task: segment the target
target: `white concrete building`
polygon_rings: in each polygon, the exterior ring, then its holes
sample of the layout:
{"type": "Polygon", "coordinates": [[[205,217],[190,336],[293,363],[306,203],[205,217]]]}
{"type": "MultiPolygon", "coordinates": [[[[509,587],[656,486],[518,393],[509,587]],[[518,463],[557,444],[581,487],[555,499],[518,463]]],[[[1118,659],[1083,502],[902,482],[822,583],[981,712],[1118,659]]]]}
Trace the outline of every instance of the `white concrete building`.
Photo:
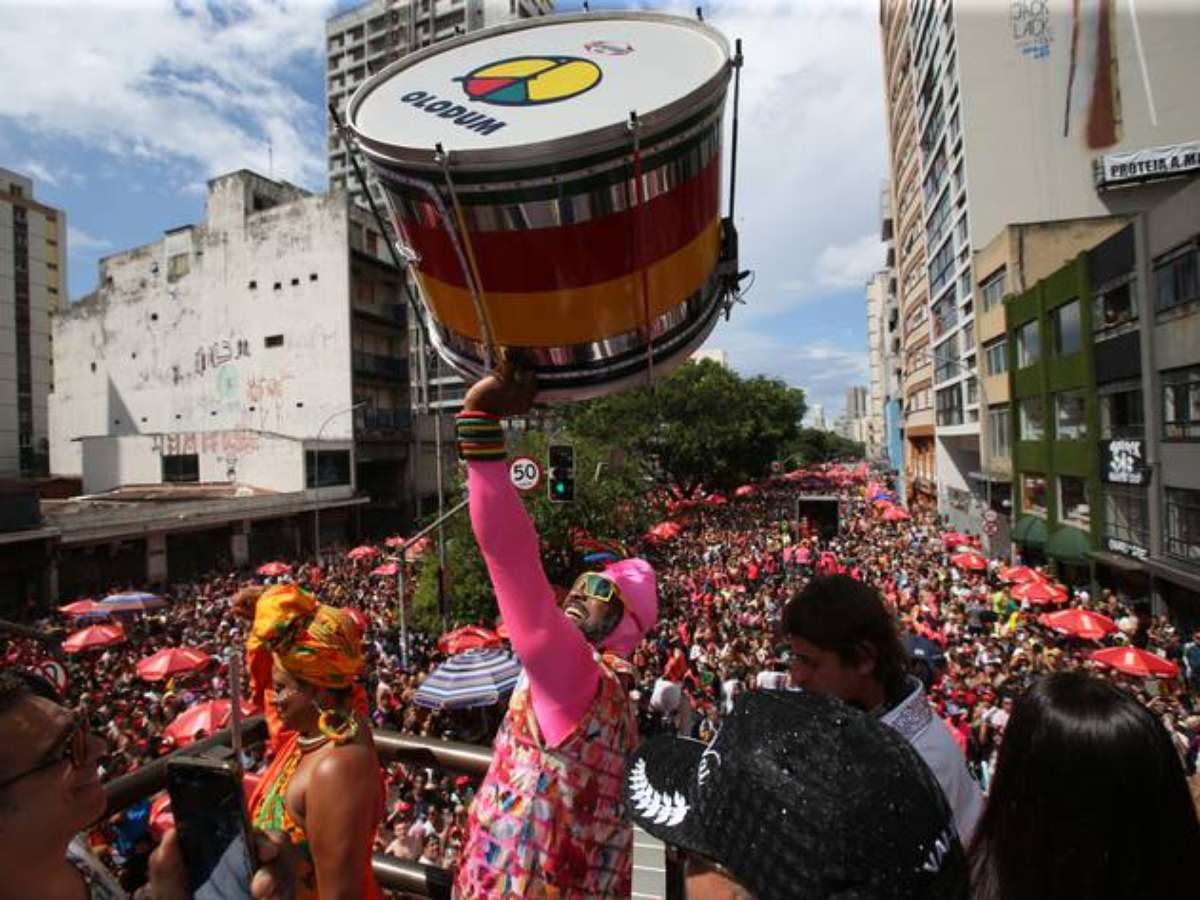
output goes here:
{"type": "Polygon", "coordinates": [[[868,360],[870,381],[866,407],[866,426],[865,441],[867,457],[876,460],[884,458],[886,447],[886,439],[884,431],[884,413],[887,391],[888,366],[887,325],[890,274],[888,270],[881,270],[875,274],[866,286],[866,305],[868,360]]]}
{"type": "Polygon", "coordinates": [[[808,406],[803,422],[803,427],[824,431],[829,430],[827,421],[825,415],[823,404],[815,403],[808,406]]]}
{"type": "Polygon", "coordinates": [[[692,354],[691,359],[696,361],[705,360],[710,360],[727,369],[731,368],[727,351],[717,348],[712,349],[702,349],[698,350],[692,354]]]}
{"type": "Polygon", "coordinates": [[[931,351],[906,358],[906,371],[932,360],[936,436],[934,449],[938,507],[958,527],[980,530],[985,495],[979,443],[981,408],[987,409],[978,381],[975,288],[996,273],[973,270],[973,256],[1010,224],[1090,218],[1145,208],[1162,191],[1154,187],[1099,191],[1095,171],[1102,158],[1195,142],[1200,114],[1200,94],[1191,87],[1200,68],[1194,49],[1200,42],[1200,16],[1184,15],[1174,3],[1136,6],[1127,0],[1079,4],[1003,4],[955,3],[950,0],[881,0],[881,24],[892,91],[908,93],[904,104],[891,97],[892,109],[912,107],[915,141],[900,143],[893,135],[892,183],[909,184],[914,162],[922,200],[931,351]]]}
{"type": "Polygon", "coordinates": [[[58,376],[51,402],[51,458],[54,474],[82,476],[85,494],[136,484],[221,482],[280,493],[319,492],[322,503],[350,496],[357,487],[388,506],[401,507],[408,492],[408,340],[397,272],[384,259],[383,238],[343,191],[319,196],[244,170],[210,180],[205,222],[172,230],[156,243],[103,258],[97,291],[63,311],[54,321],[54,355],[58,376]]]}
{"type": "Polygon", "coordinates": [[[49,434],[47,400],[55,382],[51,352],[51,316],[67,298],[67,225],[65,213],[35,200],[33,179],[0,167],[0,476],[26,477],[47,474],[49,462],[49,434]]]}

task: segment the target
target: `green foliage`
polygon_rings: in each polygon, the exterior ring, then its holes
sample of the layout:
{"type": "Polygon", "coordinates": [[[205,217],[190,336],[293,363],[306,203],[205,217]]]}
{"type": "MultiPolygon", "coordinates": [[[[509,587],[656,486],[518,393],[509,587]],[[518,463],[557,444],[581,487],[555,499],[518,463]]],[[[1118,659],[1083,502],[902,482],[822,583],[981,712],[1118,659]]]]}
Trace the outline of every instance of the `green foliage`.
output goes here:
{"type": "MultiPolygon", "coordinates": [[[[568,432],[555,432],[554,441],[574,444],[576,467],[576,500],[571,503],[553,503],[548,499],[545,478],[548,436],[540,432],[526,432],[508,448],[510,458],[522,455],[537,459],[543,470],[542,484],[522,496],[542,543],[542,561],[551,583],[567,586],[581,568],[572,536],[580,529],[597,538],[619,539],[643,532],[660,518],[663,511],[647,500],[650,487],[641,472],[619,448],[568,432]]],[[[450,622],[493,621],[497,615],[493,591],[465,510],[446,524],[447,558],[446,594],[450,599],[450,622]]],[[[430,552],[422,565],[412,603],[413,624],[435,632],[442,628],[438,606],[438,568],[435,553],[430,552]]],[[[446,505],[453,505],[462,497],[463,485],[460,472],[446,505]]]]}
{"type": "Polygon", "coordinates": [[[803,465],[851,459],[864,459],[866,450],[862,443],[848,440],[833,432],[809,428],[800,430],[797,436],[788,446],[782,457],[794,464],[803,465]]]}
{"type": "Polygon", "coordinates": [[[770,464],[798,434],[798,425],[806,409],[803,391],[765,377],[745,378],[711,360],[688,363],[652,388],[641,388],[567,407],[562,416],[571,432],[615,445],[623,450],[660,484],[674,486],[689,496],[702,486],[724,491],[767,475],[770,464]]]}

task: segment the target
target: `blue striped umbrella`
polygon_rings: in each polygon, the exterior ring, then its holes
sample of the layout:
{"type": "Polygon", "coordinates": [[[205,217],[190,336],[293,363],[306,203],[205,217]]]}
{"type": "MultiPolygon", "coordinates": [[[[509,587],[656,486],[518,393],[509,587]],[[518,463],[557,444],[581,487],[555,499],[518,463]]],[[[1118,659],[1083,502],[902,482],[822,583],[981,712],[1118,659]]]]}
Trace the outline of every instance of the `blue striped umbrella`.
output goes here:
{"type": "Polygon", "coordinates": [[[144,592],[126,592],[109,595],[99,604],[107,612],[117,613],[128,612],[140,612],[158,608],[166,605],[166,601],[160,596],[144,592]]]}
{"type": "Polygon", "coordinates": [[[496,648],[487,648],[467,651],[452,657],[432,672],[419,687],[414,698],[416,705],[437,709],[462,709],[495,705],[505,693],[513,691],[522,670],[519,662],[509,651],[496,648]]]}

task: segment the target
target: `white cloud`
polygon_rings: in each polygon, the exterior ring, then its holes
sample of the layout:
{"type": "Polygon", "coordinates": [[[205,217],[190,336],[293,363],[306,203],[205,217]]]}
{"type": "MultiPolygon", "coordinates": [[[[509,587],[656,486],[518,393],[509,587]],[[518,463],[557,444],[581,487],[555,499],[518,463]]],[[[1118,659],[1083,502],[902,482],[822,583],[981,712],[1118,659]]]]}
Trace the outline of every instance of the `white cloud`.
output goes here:
{"type": "Polygon", "coordinates": [[[22,87],[0,93],[0,117],[39,137],[69,136],[117,158],[127,169],[142,162],[165,163],[179,181],[197,181],[241,167],[266,168],[266,142],[274,147],[275,175],[307,185],[324,181],[322,111],[290,87],[285,78],[296,62],[323,53],[325,18],[334,3],[303,0],[287,3],[208,3],[197,0],[151,0],[117,3],[94,0],[41,0],[37,5],[0,3],[0,32],[5,35],[5,53],[0,55],[0,83],[22,87]]]}
{"type": "Polygon", "coordinates": [[[43,164],[33,160],[26,160],[11,167],[17,172],[33,179],[36,184],[44,184],[56,187],[61,185],[60,178],[43,164]]]}
{"type": "Polygon", "coordinates": [[[74,226],[68,225],[68,252],[91,252],[109,249],[114,245],[110,240],[92,235],[74,226]]]}
{"type": "Polygon", "coordinates": [[[838,288],[861,287],[869,280],[870,276],[883,267],[885,255],[885,247],[876,233],[870,233],[849,243],[827,246],[820,253],[817,260],[817,279],[822,286],[838,288]]]}

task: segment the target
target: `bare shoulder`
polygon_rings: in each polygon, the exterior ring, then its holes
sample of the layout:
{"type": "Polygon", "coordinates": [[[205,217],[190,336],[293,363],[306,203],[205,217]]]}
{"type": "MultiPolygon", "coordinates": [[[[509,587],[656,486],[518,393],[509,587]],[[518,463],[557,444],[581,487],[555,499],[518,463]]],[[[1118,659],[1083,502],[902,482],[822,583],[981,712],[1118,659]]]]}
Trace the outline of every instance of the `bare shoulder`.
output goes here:
{"type": "Polygon", "coordinates": [[[367,743],[352,743],[344,746],[336,747],[323,754],[313,771],[313,786],[336,790],[343,789],[350,783],[364,782],[372,785],[377,783],[380,770],[378,758],[373,748],[367,743]]]}

